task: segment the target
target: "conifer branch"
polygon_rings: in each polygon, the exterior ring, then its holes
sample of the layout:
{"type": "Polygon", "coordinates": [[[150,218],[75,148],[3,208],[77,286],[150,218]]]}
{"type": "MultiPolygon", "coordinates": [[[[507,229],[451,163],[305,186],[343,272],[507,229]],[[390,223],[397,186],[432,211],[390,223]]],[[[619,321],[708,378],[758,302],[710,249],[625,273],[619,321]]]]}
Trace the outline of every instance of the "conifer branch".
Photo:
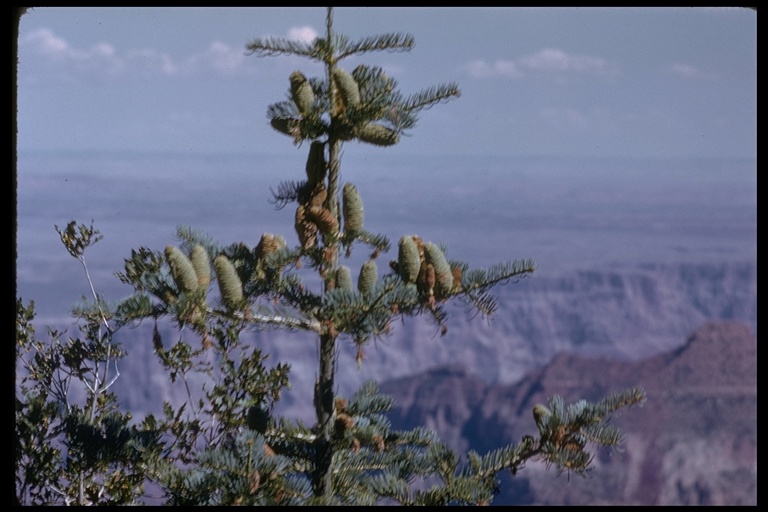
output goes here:
{"type": "Polygon", "coordinates": [[[355,43],[350,44],[341,39],[337,40],[337,59],[340,60],[354,54],[360,54],[375,51],[382,51],[393,52],[410,51],[414,45],[414,37],[408,34],[392,33],[367,37],[355,43]]]}
{"type": "Polygon", "coordinates": [[[498,308],[497,299],[493,296],[481,290],[480,292],[468,291],[463,297],[470,305],[482,315],[486,316],[490,316],[494,314],[498,308]]]}
{"type": "Polygon", "coordinates": [[[285,101],[278,102],[269,106],[267,110],[267,118],[271,120],[276,119],[299,119],[301,115],[295,103],[289,99],[285,101]]]}
{"type": "Polygon", "coordinates": [[[535,271],[535,265],[533,259],[524,259],[495,265],[487,269],[477,269],[466,272],[463,276],[462,283],[462,288],[469,291],[476,290],[483,290],[503,282],[524,277],[535,271]]]}
{"type": "Polygon", "coordinates": [[[316,320],[290,316],[279,312],[271,311],[267,307],[262,305],[258,311],[245,313],[240,311],[232,312],[223,312],[219,310],[210,308],[208,310],[209,314],[225,318],[234,318],[242,321],[246,324],[258,327],[270,327],[287,328],[293,330],[298,330],[311,331],[319,333],[323,331],[321,324],[316,320]]]}
{"type": "Polygon", "coordinates": [[[280,327],[287,327],[292,329],[307,330],[319,333],[323,331],[320,323],[312,320],[300,319],[277,315],[254,314],[249,318],[249,323],[257,325],[270,325],[280,327]]]}
{"type": "Polygon", "coordinates": [[[380,252],[386,252],[390,250],[391,246],[389,239],[383,235],[372,233],[366,230],[360,230],[350,237],[345,235],[341,242],[346,247],[350,247],[354,241],[359,241],[368,244],[380,252]]]}
{"type": "Polygon", "coordinates": [[[301,181],[281,181],[275,191],[270,186],[270,191],[273,197],[270,202],[275,205],[275,209],[279,210],[283,208],[288,204],[294,202],[299,202],[300,198],[307,194],[309,186],[308,181],[305,180],[301,181]]]}
{"type": "Polygon", "coordinates": [[[317,60],[321,59],[323,55],[319,52],[317,40],[310,43],[302,41],[289,40],[282,38],[268,37],[255,39],[246,45],[249,55],[254,55],[258,57],[285,55],[293,55],[302,56],[317,60]]]}
{"type": "Polygon", "coordinates": [[[209,235],[196,228],[184,224],[177,226],[176,237],[183,242],[182,250],[183,248],[188,254],[194,245],[199,244],[205,248],[209,255],[220,253],[223,247],[209,235]]]}
{"type": "Polygon", "coordinates": [[[451,83],[430,88],[409,97],[405,102],[403,106],[405,110],[410,112],[428,109],[437,104],[445,102],[455,97],[460,97],[461,93],[458,87],[455,83],[451,83]]]}
{"type": "Polygon", "coordinates": [[[291,422],[284,418],[280,418],[276,427],[272,429],[267,429],[266,435],[270,442],[283,441],[298,441],[304,444],[304,449],[307,449],[316,438],[316,434],[312,430],[312,429],[299,420],[291,422]]]}
{"type": "Polygon", "coordinates": [[[365,381],[351,399],[347,408],[350,414],[357,415],[387,412],[391,409],[394,404],[394,399],[388,395],[380,395],[377,381],[365,381]]]}

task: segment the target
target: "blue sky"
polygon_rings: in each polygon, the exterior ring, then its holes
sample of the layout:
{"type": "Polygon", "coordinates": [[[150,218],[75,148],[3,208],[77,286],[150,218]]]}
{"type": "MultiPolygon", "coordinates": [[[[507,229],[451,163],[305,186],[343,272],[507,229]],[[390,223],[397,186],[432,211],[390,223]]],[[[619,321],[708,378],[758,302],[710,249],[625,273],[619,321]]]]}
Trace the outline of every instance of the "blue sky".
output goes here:
{"type": "MultiPolygon", "coordinates": [[[[415,36],[416,47],[409,53],[370,53],[341,62],[349,71],[361,62],[382,66],[407,95],[444,82],[458,82],[463,97],[424,112],[418,126],[393,150],[401,154],[470,154],[638,157],[756,157],[756,11],[740,8],[377,8],[338,8],[334,12],[334,29],[355,39],[382,33],[405,32],[415,36]]],[[[325,31],[325,8],[66,8],[33,8],[21,17],[18,40],[18,150],[105,150],[238,153],[295,151],[287,139],[270,129],[265,115],[268,105],[286,98],[289,73],[298,68],[311,77],[323,73],[316,63],[292,57],[246,56],[245,45],[256,36],[311,39],[325,31]]]]}

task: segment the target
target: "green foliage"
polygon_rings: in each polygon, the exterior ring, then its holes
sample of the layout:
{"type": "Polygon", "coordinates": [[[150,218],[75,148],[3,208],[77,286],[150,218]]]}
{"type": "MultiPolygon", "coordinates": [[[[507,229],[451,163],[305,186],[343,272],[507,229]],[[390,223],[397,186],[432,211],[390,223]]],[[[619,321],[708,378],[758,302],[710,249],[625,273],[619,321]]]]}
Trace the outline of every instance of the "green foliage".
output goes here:
{"type": "Polygon", "coordinates": [[[67,251],[83,265],[92,295],[73,310],[83,337],[63,339],[63,333],[49,332],[50,342],[37,341],[33,325],[34,305],[16,304],[17,361],[23,372],[16,390],[16,499],[25,504],[141,504],[147,482],[160,487],[164,503],[171,505],[488,505],[496,493],[500,471],[518,472],[528,460],[539,459],[563,471],[585,474],[592,459],[591,446],[618,446],[622,432],[609,423],[612,412],[644,401],[642,389],[627,390],[593,404],[583,400],[567,406],[557,396],[532,411],[538,434],[482,455],[470,451],[464,462],[428,429],[394,430],[387,416],[394,400],[379,393],[376,383],[366,383],[350,400],[333,394],[339,340],[352,340],[360,365],[367,342],[389,334],[393,321],[410,315],[431,317],[445,335],[446,303],[457,300],[488,316],[498,307],[489,292],[494,286],[526,277],[536,269],[532,260],[515,260],[480,270],[446,257],[446,248],[413,235],[403,236],[385,274],[376,262],[391,247],[387,237],[363,230],[363,203],[354,184],[338,185],[342,143],[356,140],[384,147],[397,144],[403,131],[415,126],[418,112],[461,95],[455,84],[439,85],[405,98],[381,68],[360,65],[348,73],[337,64],[348,57],[374,51],[408,51],[413,45],[412,36],[397,34],[369,37],[356,42],[332,32],[332,9],[328,10],[326,36],[309,43],[270,38],[252,41],[247,48],[253,55],[298,55],[324,63],[326,76],[307,78],[299,69],[290,75],[286,99],[267,108],[271,126],[297,144],[310,140],[304,179],[282,182],[273,194],[276,207],[297,203],[294,221],[298,245],[289,244],[283,236],[264,233],[256,247],[240,242],[225,245],[191,227],[180,226],[176,234],[180,243],[161,250],[134,249],[117,277],[135,291],[117,304],[108,304],[94,291],[83,253],[102,237],[93,227],[70,222],[64,230],[55,227],[67,251]],[[152,321],[151,346],[173,385],[183,386],[187,399],[178,404],[164,403],[162,419],[150,414],[138,422],[121,410],[110,388],[119,377],[118,362],[128,355],[113,338],[120,328],[152,321]],[[245,330],[268,328],[308,332],[319,338],[318,378],[312,399],[317,419],[311,426],[274,415],[275,405],[289,384],[289,365],[278,362],[270,367],[267,355],[242,340],[245,330]],[[360,244],[374,249],[359,271],[357,287],[353,286],[351,269],[339,261],[360,244]],[[163,321],[179,328],[173,340],[164,340],[158,327],[163,321]]]}
{"type": "Polygon", "coordinates": [[[68,223],[67,227],[63,231],[56,225],[55,229],[60,236],[62,242],[69,253],[76,258],[81,258],[86,248],[90,247],[103,238],[99,231],[93,228],[93,224],[87,226],[83,224],[79,225],[73,220],[68,223]]]}
{"type": "Polygon", "coordinates": [[[131,415],[117,411],[116,399],[109,389],[119,375],[116,363],[126,355],[110,341],[109,336],[98,336],[101,319],[90,319],[81,329],[88,337],[62,340],[61,333],[49,331],[50,341],[44,342],[37,339],[30,322],[34,319],[34,303],[24,306],[20,298],[17,302],[16,329],[17,361],[22,364],[15,402],[16,473],[16,501],[41,505],[134,504],[142,493],[146,477],[146,464],[159,456],[159,433],[145,424],[131,425],[131,415]],[[86,397],[78,403],[70,397],[80,391],[86,397]],[[109,367],[114,364],[115,377],[110,378],[109,367]]]}

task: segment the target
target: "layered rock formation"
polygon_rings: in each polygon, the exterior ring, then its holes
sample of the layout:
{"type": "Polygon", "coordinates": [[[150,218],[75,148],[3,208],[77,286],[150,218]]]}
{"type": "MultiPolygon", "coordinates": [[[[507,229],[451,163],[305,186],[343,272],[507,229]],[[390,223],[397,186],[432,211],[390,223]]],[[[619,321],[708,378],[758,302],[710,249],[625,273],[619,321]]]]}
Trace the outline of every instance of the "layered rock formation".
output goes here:
{"type": "Polygon", "coordinates": [[[424,424],[435,429],[443,440],[463,454],[468,448],[483,452],[536,432],[531,412],[535,403],[544,403],[551,394],[559,394],[569,402],[584,398],[595,401],[613,390],[636,386],[644,386],[649,397],[644,407],[631,409],[613,418],[625,431],[626,441],[622,451],[599,451],[589,478],[560,475],[538,463],[530,464],[514,478],[505,475],[495,504],[554,504],[737,505],[757,504],[757,412],[756,337],[746,325],[730,322],[707,323],[695,331],[680,348],[632,363],[605,359],[589,359],[563,353],[514,385],[488,384],[459,368],[443,368],[383,384],[382,391],[394,396],[397,404],[392,416],[394,425],[402,429],[424,424]]]}

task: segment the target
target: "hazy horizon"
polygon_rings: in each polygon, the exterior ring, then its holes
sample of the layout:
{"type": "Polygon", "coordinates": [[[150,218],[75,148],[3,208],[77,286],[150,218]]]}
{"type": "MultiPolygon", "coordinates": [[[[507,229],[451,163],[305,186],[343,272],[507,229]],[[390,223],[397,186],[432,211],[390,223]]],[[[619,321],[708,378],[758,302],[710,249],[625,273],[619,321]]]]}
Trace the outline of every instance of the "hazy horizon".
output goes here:
{"type": "MultiPolygon", "coordinates": [[[[366,212],[366,229],[388,236],[393,246],[403,234],[415,234],[446,245],[449,258],[466,261],[473,266],[486,266],[511,259],[533,258],[538,266],[537,275],[550,276],[581,269],[680,261],[756,261],[756,163],[750,160],[543,158],[391,156],[378,149],[365,156],[349,151],[342,163],[342,181],[353,181],[361,192],[366,212]]],[[[210,155],[206,157],[162,154],[88,153],[65,156],[59,153],[21,153],[18,164],[17,259],[17,296],[37,300],[40,317],[63,316],[87,289],[82,267],[63,248],[53,225],[63,227],[71,220],[96,226],[105,238],[86,252],[86,258],[97,288],[115,301],[132,291],[115,277],[132,250],[144,246],[157,251],[173,243],[177,225],[194,226],[224,245],[241,241],[254,246],[264,231],[283,234],[291,245],[296,243],[291,206],[278,210],[269,202],[280,181],[303,179],[304,149],[287,156],[210,155]]],[[[354,252],[353,262],[368,255],[362,246],[354,252]]],[[[394,257],[391,250],[383,262],[394,257]]]]}

